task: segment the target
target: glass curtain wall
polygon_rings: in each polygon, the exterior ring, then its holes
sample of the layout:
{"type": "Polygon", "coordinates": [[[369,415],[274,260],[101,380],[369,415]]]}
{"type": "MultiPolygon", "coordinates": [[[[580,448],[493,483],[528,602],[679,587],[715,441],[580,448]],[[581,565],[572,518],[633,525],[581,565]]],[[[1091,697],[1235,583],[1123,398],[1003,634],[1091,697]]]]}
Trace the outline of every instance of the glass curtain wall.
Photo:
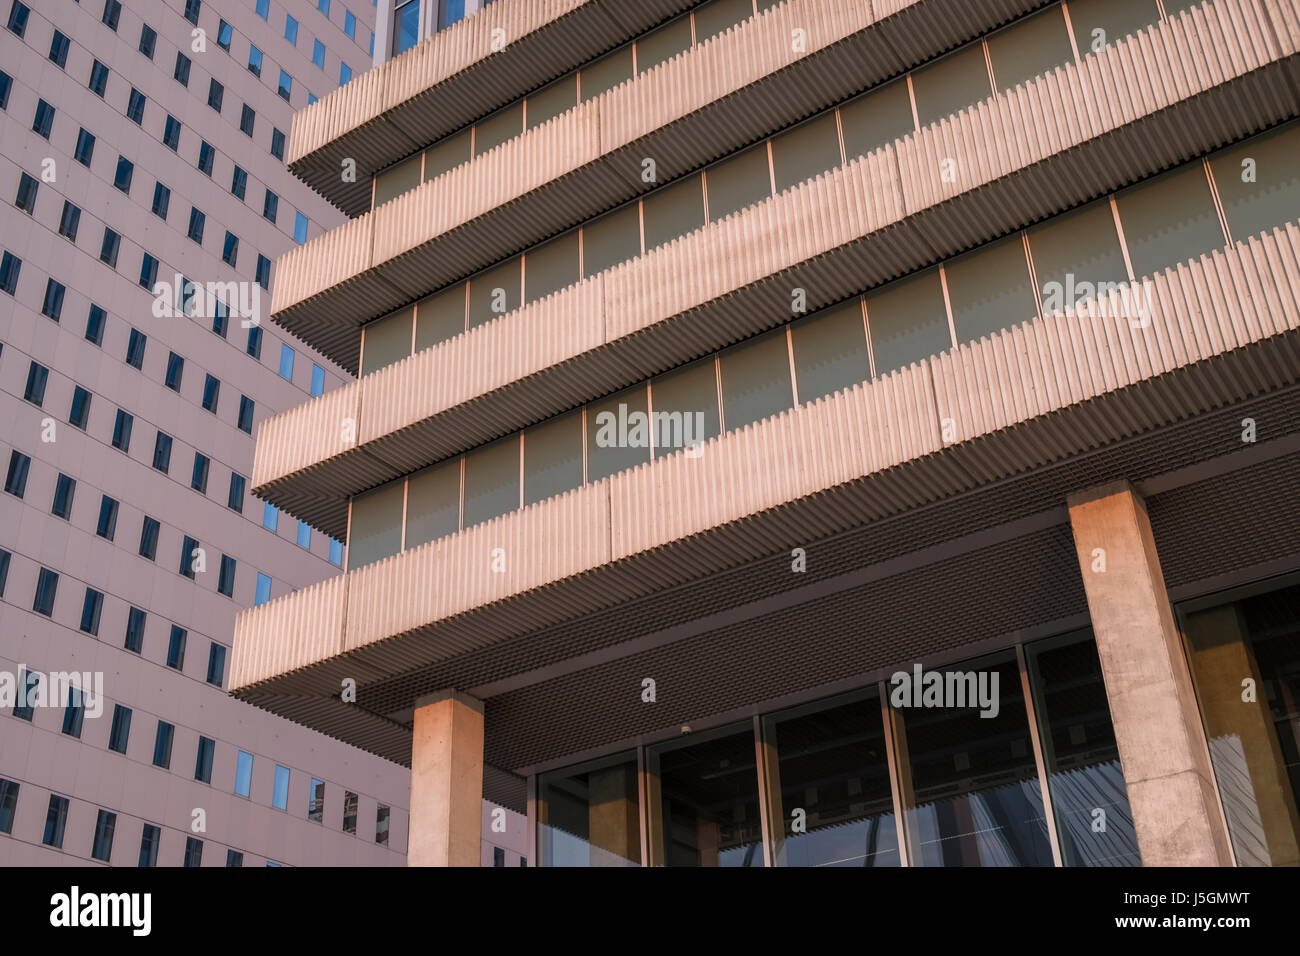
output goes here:
{"type": "Polygon", "coordinates": [[[747,720],[645,746],[640,774],[636,750],[541,774],[537,779],[537,840],[541,866],[665,865],[670,866],[1123,866],[1141,864],[1095,645],[1086,629],[935,670],[901,669],[879,684],[747,720]]]}

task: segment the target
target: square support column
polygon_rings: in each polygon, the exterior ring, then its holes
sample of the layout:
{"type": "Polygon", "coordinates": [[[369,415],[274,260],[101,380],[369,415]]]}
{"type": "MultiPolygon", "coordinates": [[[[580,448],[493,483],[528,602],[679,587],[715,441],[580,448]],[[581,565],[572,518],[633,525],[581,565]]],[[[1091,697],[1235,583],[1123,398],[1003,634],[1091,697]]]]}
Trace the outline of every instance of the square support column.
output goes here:
{"type": "Polygon", "coordinates": [[[409,866],[479,866],[482,822],[482,795],[484,728],[483,704],[474,698],[448,690],[416,701],[412,750],[410,820],[408,859],[409,866]]]}
{"type": "Polygon", "coordinates": [[[1232,859],[1215,791],[1206,742],[1186,658],[1168,598],[1145,503],[1128,482],[1116,482],[1069,496],[1069,514],[1143,865],[1152,866],[1230,866],[1232,859]]]}

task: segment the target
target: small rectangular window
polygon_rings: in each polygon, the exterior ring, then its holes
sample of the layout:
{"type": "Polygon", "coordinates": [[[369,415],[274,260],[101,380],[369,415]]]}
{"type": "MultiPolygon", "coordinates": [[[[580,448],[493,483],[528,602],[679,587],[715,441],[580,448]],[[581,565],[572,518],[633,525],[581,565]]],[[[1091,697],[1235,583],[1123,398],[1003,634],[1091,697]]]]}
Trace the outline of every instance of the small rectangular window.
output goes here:
{"type": "Polygon", "coordinates": [[[68,691],[67,703],[65,708],[62,729],[63,734],[79,739],[83,730],[84,722],[85,706],[84,691],[75,687],[70,687],[68,691]]]}
{"type": "Polygon", "coordinates": [[[172,625],[169,635],[169,641],[166,659],[166,666],[179,670],[183,670],[184,658],[188,631],[176,625],[172,625]]]}
{"type": "Polygon", "coordinates": [[[178,50],[176,58],[173,75],[175,80],[184,86],[188,86],[191,63],[190,59],[178,50]]]}
{"type": "Polygon", "coordinates": [[[210,783],[215,746],[215,742],[209,738],[200,735],[197,749],[194,779],[204,783],[210,783]]]}
{"type": "Polygon", "coordinates": [[[129,448],[133,422],[133,416],[119,408],[116,413],[112,443],[113,447],[124,452],[129,452],[129,448]]]}
{"type": "Polygon", "coordinates": [[[153,761],[154,765],[164,769],[169,769],[174,735],[174,726],[166,722],[160,720],[157,725],[153,761]]]}
{"type": "Polygon", "coordinates": [[[151,60],[152,60],[155,52],[157,36],[156,31],[146,24],[142,24],[140,39],[138,45],[138,51],[151,60]]]}
{"type": "Polygon", "coordinates": [[[169,352],[164,381],[165,386],[174,391],[179,392],[181,387],[184,365],[183,357],[173,352],[169,352]]]}
{"type": "Polygon", "coordinates": [[[389,842],[390,807],[380,804],[377,809],[375,842],[379,845],[384,846],[388,846],[389,842]]]}
{"type": "Polygon", "coordinates": [[[76,146],[74,152],[74,160],[89,168],[92,161],[96,137],[83,128],[79,130],[76,146]]]}
{"type": "Polygon", "coordinates": [[[17,208],[29,214],[34,213],[34,206],[39,187],[39,183],[36,179],[25,172],[22,172],[15,200],[15,204],[17,208]]]}
{"type": "Polygon", "coordinates": [[[293,349],[287,344],[282,344],[279,368],[279,373],[282,378],[292,381],[293,376],[295,353],[293,349]]]}
{"type": "Polygon", "coordinates": [[[70,42],[67,36],[56,29],[53,34],[48,56],[49,60],[61,68],[65,68],[70,42]]]}
{"type": "Polygon", "coordinates": [[[161,831],[159,827],[147,823],[143,825],[141,843],[138,861],[138,867],[155,867],[157,863],[157,856],[161,835],[161,831]]]}
{"type": "Polygon", "coordinates": [[[230,481],[228,500],[228,507],[237,512],[242,513],[243,503],[245,495],[246,479],[242,476],[236,473],[232,473],[230,481]]]}
{"type": "Polygon", "coordinates": [[[88,85],[89,90],[102,98],[104,96],[109,73],[108,67],[96,59],[93,63],[88,85]]]}
{"type": "Polygon", "coordinates": [[[194,458],[192,470],[191,487],[201,494],[206,494],[206,489],[210,463],[208,457],[196,451],[194,458]]]}
{"type": "Polygon", "coordinates": [[[6,250],[0,258],[0,289],[11,296],[15,294],[22,263],[21,260],[6,250]]]}
{"type": "Polygon", "coordinates": [[[263,527],[271,531],[276,532],[278,525],[278,509],[269,502],[264,502],[264,506],[262,523],[263,527]]]}
{"type": "Polygon", "coordinates": [[[12,449],[5,484],[5,491],[19,498],[24,497],[27,478],[30,466],[30,457],[12,449]]]}
{"type": "Polygon", "coordinates": [[[47,813],[42,839],[43,844],[58,849],[62,848],[69,802],[67,798],[50,794],[47,813]]]}
{"type": "Polygon", "coordinates": [[[159,521],[145,515],[142,522],[141,537],[138,552],[141,556],[151,560],[155,560],[160,527],[159,521]]]}
{"type": "Polygon", "coordinates": [[[289,102],[291,93],[293,78],[285,71],[281,69],[277,89],[278,94],[287,102],[289,102]]]}
{"type": "Polygon", "coordinates": [[[286,810],[287,806],[290,777],[290,769],[277,764],[275,771],[272,806],[276,808],[286,810]]]}
{"type": "Polygon", "coordinates": [[[247,66],[247,69],[257,77],[261,76],[263,61],[263,52],[256,46],[250,44],[250,48],[247,66]]]}
{"type": "Polygon", "coordinates": [[[33,121],[32,130],[44,138],[49,140],[56,111],[54,107],[42,99],[39,98],[33,121]]]}
{"type": "Polygon", "coordinates": [[[310,780],[308,807],[308,819],[313,822],[323,822],[323,818],[325,794],[323,781],[314,778],[310,780]]]}
{"type": "Polygon", "coordinates": [[[254,605],[259,606],[266,603],[270,600],[272,582],[270,577],[262,572],[258,572],[256,582],[254,605]]]}
{"type": "MultiPolygon", "coordinates": [[[[88,314],[85,339],[97,346],[101,346],[106,319],[106,312],[97,305],[91,304],[88,314]]],[[[109,231],[106,229],[106,236],[109,231]]]]}
{"type": "Polygon", "coordinates": [[[16,811],[16,804],[21,784],[0,777],[0,833],[11,834],[13,821],[16,811]]]}
{"type": "Polygon", "coordinates": [[[7,25],[8,29],[21,39],[24,37],[30,13],[29,8],[19,0],[13,0],[11,6],[7,25]]]}
{"type": "Polygon", "coordinates": [[[97,523],[96,534],[110,541],[114,540],[119,505],[118,501],[104,494],[101,499],[101,506],[97,523]]]}
{"type": "Polygon", "coordinates": [[[23,396],[25,400],[39,407],[43,404],[49,369],[33,361],[30,364],[23,396]]]}
{"type": "Polygon", "coordinates": [[[56,487],[52,505],[51,513],[66,520],[69,518],[72,502],[75,492],[76,480],[64,474],[59,474],[56,481],[56,487]]]}
{"type": "Polygon", "coordinates": [[[75,242],[79,226],[81,212],[80,208],[65,200],[61,214],[58,229],[59,234],[70,240],[75,242]]]}
{"type": "Polygon", "coordinates": [[[81,631],[97,636],[102,610],[104,594],[89,587],[85,591],[80,626],[81,631]]]}
{"type": "Polygon", "coordinates": [[[127,750],[132,714],[132,710],[119,704],[115,704],[110,732],[109,749],[121,754],[125,754],[127,750]]]}
{"type": "Polygon", "coordinates": [[[206,175],[211,176],[213,170],[215,155],[215,149],[207,141],[202,141],[200,147],[197,168],[206,175]]]}
{"type": "Polygon", "coordinates": [[[120,0],[105,0],[101,21],[112,30],[116,31],[118,26],[122,7],[120,0]]]}
{"type": "Polygon", "coordinates": [[[170,189],[160,182],[156,182],[151,209],[154,215],[165,220],[168,216],[170,196],[170,189]]]}
{"type": "Polygon", "coordinates": [[[160,431],[156,433],[155,449],[153,453],[152,466],[156,469],[165,473],[169,470],[171,450],[173,442],[171,437],[160,431]]]}
{"type": "Polygon", "coordinates": [[[284,160],[285,141],[285,136],[283,132],[277,129],[273,129],[270,153],[276,158],[282,161],[284,160]]]}
{"type": "Polygon", "coordinates": [[[247,173],[241,168],[235,165],[232,175],[231,193],[241,199],[245,198],[247,179],[247,173]]]}
{"type": "Polygon", "coordinates": [[[133,88],[130,92],[126,114],[127,118],[138,125],[142,125],[146,99],[143,93],[133,88]]]}
{"type": "Polygon", "coordinates": [[[241,395],[239,412],[237,423],[239,428],[247,433],[251,434],[252,430],[254,414],[254,402],[246,396],[241,395]]]}
{"type": "Polygon", "coordinates": [[[210,80],[207,102],[208,106],[219,113],[221,112],[224,98],[224,86],[213,77],[210,80]]]}
{"type": "Polygon", "coordinates": [[[358,794],[345,790],[343,808],[343,833],[355,834],[356,830],[358,807],[358,794]]]}
{"type": "Polygon", "coordinates": [[[239,750],[237,757],[236,779],[234,791],[236,795],[248,797],[251,791],[251,777],[253,765],[253,755],[239,750]]]}
{"type": "Polygon", "coordinates": [[[219,47],[228,53],[230,52],[233,33],[233,27],[223,19],[220,19],[217,37],[217,42],[219,47]]]}
{"type": "Polygon", "coordinates": [[[126,356],[127,363],[137,369],[142,369],[147,340],[147,336],[135,329],[131,329],[126,356]]]}
{"type": "Polygon", "coordinates": [[[133,163],[123,157],[119,157],[114,179],[114,186],[125,193],[129,193],[132,180],[134,167],[133,163]]]}
{"type": "Polygon", "coordinates": [[[318,397],[322,395],[324,390],[325,376],[324,370],[313,362],[310,386],[310,395],[314,397],[318,397]]]}
{"type": "Polygon", "coordinates": [[[207,670],[206,681],[214,686],[221,687],[223,682],[225,669],[226,649],[223,645],[212,642],[210,646],[210,652],[207,670]]]}
{"type": "MultiPolygon", "coordinates": [[[[100,808],[97,813],[97,817],[91,853],[92,858],[106,863],[110,861],[116,822],[116,814],[100,808]]],[[[109,749],[113,749],[111,741],[109,749]]]]}
{"type": "Polygon", "coordinates": [[[236,572],[236,559],[223,554],[221,558],[217,591],[228,597],[233,597],[236,572]]]}
{"type": "Polygon", "coordinates": [[[66,290],[65,286],[51,278],[47,280],[47,284],[41,313],[57,322],[60,318],[66,290]]]}
{"type": "MultiPolygon", "coordinates": [[[[251,138],[253,135],[255,120],[255,112],[249,105],[243,104],[241,111],[240,130],[251,138]]],[[[240,198],[243,198],[241,191],[240,198]]]]}
{"type": "MultiPolygon", "coordinates": [[[[152,291],[156,283],[159,265],[158,259],[149,253],[143,253],[138,283],[143,288],[152,291]]],[[[130,358],[128,353],[128,363],[130,358]]]]}
{"type": "Polygon", "coordinates": [[[201,245],[202,243],[206,218],[204,213],[196,208],[192,207],[187,232],[188,238],[201,245]]]}
{"type": "Polygon", "coordinates": [[[128,618],[124,642],[124,647],[128,650],[135,653],[141,653],[142,649],[146,616],[146,612],[139,608],[131,607],[128,613],[128,618]]]}
{"type": "Polygon", "coordinates": [[[89,412],[92,399],[91,393],[79,386],[75,386],[69,416],[69,423],[84,431],[87,426],[89,412]]]}
{"type": "Polygon", "coordinates": [[[191,579],[195,578],[197,561],[201,548],[197,540],[189,536],[183,536],[178,567],[178,573],[191,579]]]}
{"type": "Polygon", "coordinates": [[[183,862],[183,867],[188,868],[200,868],[203,848],[203,842],[199,838],[191,836],[187,836],[183,862]]]}
{"type": "Polygon", "coordinates": [[[311,530],[310,526],[300,520],[297,526],[297,534],[296,539],[298,546],[306,549],[310,549],[311,530]]]}
{"type": "Polygon", "coordinates": [[[120,235],[110,228],[105,227],[101,243],[100,260],[112,268],[116,267],[120,246],[121,239],[120,235]]]}
{"type": "Polygon", "coordinates": [[[164,134],[162,140],[164,144],[175,152],[178,150],[181,125],[179,121],[168,114],[165,121],[164,134]]]}
{"type": "Polygon", "coordinates": [[[255,280],[265,290],[269,290],[271,263],[266,256],[259,254],[257,258],[257,262],[255,270],[255,280]]]}
{"type": "Polygon", "coordinates": [[[219,395],[220,381],[210,374],[206,374],[205,383],[202,398],[202,407],[209,412],[216,414],[219,395]]]}

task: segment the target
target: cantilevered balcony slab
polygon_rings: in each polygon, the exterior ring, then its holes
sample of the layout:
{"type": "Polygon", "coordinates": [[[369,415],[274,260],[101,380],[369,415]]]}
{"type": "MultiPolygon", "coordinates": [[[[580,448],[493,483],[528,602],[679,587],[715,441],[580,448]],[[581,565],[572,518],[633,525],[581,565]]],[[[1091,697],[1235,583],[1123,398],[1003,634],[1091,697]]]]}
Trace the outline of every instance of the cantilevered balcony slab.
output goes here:
{"type": "Polygon", "coordinates": [[[689,8],[693,0],[640,0],[612,3],[607,0],[497,0],[474,15],[438,33],[403,54],[369,71],[294,115],[287,157],[292,171],[352,217],[370,209],[372,174],[689,8]],[[355,160],[358,175],[349,183],[341,175],[345,160],[355,160]]]}
{"type": "Polygon", "coordinates": [[[733,216],[262,423],[253,473],[255,492],[333,536],[344,537],[348,497],[789,320],[790,289],[804,287],[812,311],[1299,114],[1296,78],[1299,27],[1275,34],[1256,0],[1221,0],[1170,22],[973,108],[733,216]],[[958,173],[950,183],[940,173],[950,156],[958,173]]]}
{"type": "MultiPolygon", "coordinates": [[[[401,755],[403,720],[421,673],[469,654],[713,575],[757,558],[953,499],[1117,443],[1230,405],[1293,388],[1300,379],[1300,225],[1294,224],[1164,272],[1151,279],[1149,322],[1071,314],[1027,322],[937,357],[711,440],[697,459],[680,452],[241,613],[236,623],[232,693],[364,748],[401,755]],[[356,706],[333,703],[346,676],[364,686],[356,706]]],[[[534,646],[527,657],[500,663],[486,683],[560,660],[565,648],[534,646]]]]}
{"type": "MultiPolygon", "coordinates": [[[[331,232],[292,250],[278,260],[272,307],[273,319],[344,367],[358,370],[360,325],[654,188],[642,179],[642,159],[653,157],[662,184],[939,54],[1039,5],[1045,0],[888,0],[882,3],[828,3],[823,0],[790,0],[713,38],[331,232]],[[791,36],[803,30],[804,48],[796,50],[791,36]]],[[[331,143],[329,176],[340,177],[339,155],[331,143]]],[[[350,109],[349,86],[337,92],[340,113],[350,109]]],[[[417,86],[410,78],[394,85],[410,96],[417,86]]],[[[435,94],[428,103],[439,105],[445,98],[435,94]]],[[[350,137],[346,150],[359,149],[350,137]]]]}

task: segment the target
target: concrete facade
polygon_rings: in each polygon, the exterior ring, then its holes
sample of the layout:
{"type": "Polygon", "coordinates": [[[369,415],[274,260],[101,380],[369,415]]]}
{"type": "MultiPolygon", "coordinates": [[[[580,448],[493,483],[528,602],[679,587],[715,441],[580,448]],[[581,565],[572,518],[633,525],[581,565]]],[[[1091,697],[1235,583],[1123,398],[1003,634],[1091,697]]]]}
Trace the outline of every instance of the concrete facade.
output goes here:
{"type": "Polygon", "coordinates": [[[527,855],[533,862],[780,865],[794,858],[780,787],[806,772],[799,802],[842,784],[860,815],[870,774],[824,778],[796,762],[833,744],[811,735],[784,751],[774,721],[857,694],[853,744],[878,720],[883,795],[860,859],[971,865],[1242,865],[1241,827],[1262,835],[1266,860],[1294,855],[1295,783],[1282,778],[1273,725],[1288,706],[1277,688],[1234,711],[1239,674],[1269,685],[1243,625],[1203,651],[1209,677],[1192,678],[1180,608],[1222,594],[1293,587],[1299,562],[1300,188],[1287,159],[1299,142],[1300,6],[1254,0],[1177,4],[899,2],[882,6],[733,0],[643,6],[644,24],[576,0],[551,9],[501,0],[378,67],[367,86],[341,90],[295,119],[290,166],[355,218],[285,256],[273,316],[361,378],[269,421],[259,437],[253,482],[271,501],[366,550],[344,575],[238,616],[232,684],[236,696],[410,766],[422,806],[412,843],[430,863],[451,862],[456,829],[469,830],[463,769],[481,763],[483,796],[528,813],[527,855]],[[954,668],[969,660],[1010,679],[1010,719],[985,740],[950,715],[906,716],[885,690],[899,670],[954,668]],[[707,436],[696,445],[628,438],[627,411],[700,414],[707,436]],[[1097,653],[1094,685],[1078,659],[1068,689],[1050,694],[1049,650],[1081,641],[1097,653]],[[1259,777],[1229,811],[1213,745],[1259,777]],[[330,699],[339,679],[364,671],[362,712],[330,699]],[[482,701],[482,721],[456,730],[454,693],[482,701]],[[579,26],[597,32],[590,51],[545,52],[579,26]],[[336,184],[331,168],[341,154],[360,156],[358,184],[336,184]],[[534,126],[526,118],[569,82],[573,99],[534,126]],[[1107,808],[1133,839],[1093,840],[1107,808]],[[1223,742],[1207,740],[1205,707],[1220,706],[1223,742]],[[820,166],[782,165],[817,148],[820,166]],[[602,439],[612,414],[627,435],[602,439]]]}
{"type": "Polygon", "coordinates": [[[0,494],[0,547],[11,554],[0,607],[0,670],[103,672],[103,716],[85,719],[79,739],[63,732],[64,706],[36,708],[31,721],[0,714],[0,777],[20,783],[13,829],[0,839],[0,864],[136,866],[145,824],[161,828],[157,865],[181,866],[189,836],[203,840],[202,866],[226,866],[228,850],[243,854],[243,865],[394,865],[405,861],[408,782],[406,769],[230,699],[225,666],[208,682],[210,646],[229,649],[235,613],[255,602],[259,573],[270,577],[270,595],[287,594],[338,573],[327,537],[307,530],[300,547],[297,522],[282,513],[271,529],[249,485],[228,505],[231,475],[251,476],[253,434],[265,417],[309,398],[315,368],[327,393],[346,383],[350,375],[266,321],[259,358],[246,352],[248,332],[233,317],[224,336],[211,331],[211,319],[159,317],[153,312],[154,294],[136,284],[144,253],[159,259],[158,279],[254,283],[258,254],[272,262],[293,244],[297,213],[305,217],[307,237],[339,225],[338,211],[295,180],[272,151],[274,130],[287,136],[293,111],[338,85],[343,62],[360,72],[369,64],[370,3],[335,0],[328,18],[311,2],[270,2],[265,20],[254,2],[194,4],[207,51],[197,52],[183,1],[123,3],[111,29],[102,0],[74,4],[31,3],[22,36],[0,23],[0,60],[12,83],[0,121],[0,246],[23,261],[15,292],[0,296],[0,398],[6,423],[3,456],[17,450],[31,459],[24,495],[0,494]],[[61,848],[42,843],[50,793],[70,800],[61,848]],[[99,810],[117,814],[109,859],[91,859],[99,810]],[[40,569],[60,575],[51,615],[32,612],[40,569]],[[206,567],[191,580],[177,573],[187,534],[204,549],[206,567]],[[79,629],[86,588],[104,594],[96,635],[79,629]],[[108,749],[116,705],[132,711],[125,754],[108,749]],[[59,474],[77,481],[67,520],[50,514],[59,474]],[[41,313],[47,278],[67,287],[58,322],[41,313]],[[174,725],[169,769],[153,765],[158,722],[174,725]],[[23,399],[31,362],[50,370],[40,405],[23,399]],[[85,430],[67,423],[75,386],[92,394],[85,430]],[[102,495],[118,501],[114,539],[96,535],[102,495]],[[131,607],[146,612],[140,652],[123,647],[131,607]],[[135,418],[128,452],[111,447],[118,408],[135,418]],[[22,172],[41,182],[30,214],[14,206],[22,172]],[[210,784],[194,779],[200,737],[214,741],[210,784]],[[154,560],[137,554],[146,515],[160,522],[154,560]],[[40,99],[56,110],[48,140],[31,129],[40,99]],[[166,473],[152,466],[156,430],[173,439],[166,473]],[[148,336],[140,370],[125,361],[132,328],[148,336]],[[248,797],[234,793],[240,751],[253,757],[248,797]],[[75,241],[58,233],[65,201],[81,209],[75,241]],[[167,666],[171,626],[186,630],[184,662],[167,666]],[[210,459],[206,494],[190,487],[195,452],[210,459]],[[101,342],[87,341],[88,312],[93,303],[106,312],[101,342]],[[307,818],[311,781],[324,782],[323,819],[307,818]],[[114,267],[99,258],[106,227],[121,235],[114,267]],[[129,193],[113,188],[120,155],[135,165],[129,193]],[[223,554],[236,560],[232,594],[217,591],[223,554]],[[345,791],[357,794],[355,834],[343,832],[345,791]],[[139,127],[125,116],[133,88],[146,98],[139,127]],[[172,353],[185,360],[177,391],[164,385],[172,353]],[[171,190],[166,217],[151,212],[156,182],[171,190]],[[277,766],[288,770],[287,807],[275,807],[277,766]],[[82,129],[96,138],[87,165],[74,159],[82,129]],[[187,237],[191,207],[206,216],[201,243],[187,237]],[[254,403],[252,434],[238,428],[242,394],[254,403]],[[182,124],[175,151],[162,141],[168,115],[182,124]],[[213,411],[201,407],[209,374],[221,383],[213,411]],[[96,61],[109,70],[101,96],[88,88],[96,61]],[[234,266],[222,261],[225,232],[239,237],[234,266]],[[379,805],[389,807],[387,844],[376,842],[379,805]],[[246,173],[244,202],[230,194],[236,166],[246,173]],[[187,86],[173,77],[179,51],[190,59],[187,86]],[[265,190],[279,194],[274,224],[263,215],[265,190]],[[288,103],[276,93],[281,69],[294,78],[288,103]],[[58,35],[70,42],[62,65],[48,55],[58,35]],[[210,174],[197,168],[203,142],[215,150],[210,174]],[[211,78],[223,86],[219,111],[208,104],[211,78]],[[239,130],[244,104],[255,112],[251,136],[239,130]],[[151,58],[139,50],[146,27],[156,33],[151,58]],[[253,47],[262,52],[260,78],[246,67],[253,47]],[[292,369],[280,370],[282,344],[294,350],[292,369]],[[47,417],[58,423],[53,442],[40,438],[47,417]],[[219,23],[230,24],[230,50],[222,49],[219,23]],[[296,44],[285,38],[288,17],[298,21],[296,44]],[[325,46],[323,67],[312,61],[315,41],[325,46]],[[205,832],[191,829],[196,810],[203,810],[205,832]],[[355,17],[354,37],[345,33],[345,13],[355,17]]]}

